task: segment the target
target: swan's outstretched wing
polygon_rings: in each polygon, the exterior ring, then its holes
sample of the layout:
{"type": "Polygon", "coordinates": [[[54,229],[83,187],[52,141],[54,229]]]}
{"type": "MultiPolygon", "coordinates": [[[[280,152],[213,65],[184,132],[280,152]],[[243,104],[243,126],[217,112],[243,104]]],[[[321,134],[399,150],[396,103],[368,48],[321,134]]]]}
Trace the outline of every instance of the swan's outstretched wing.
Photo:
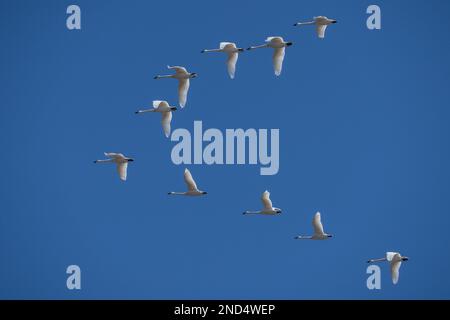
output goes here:
{"type": "Polygon", "coordinates": [[[104,152],[104,154],[107,158],[108,157],[112,158],[117,155],[117,153],[108,152],[104,152]]]}
{"type": "Polygon", "coordinates": [[[264,41],[267,42],[273,42],[271,43],[278,44],[284,42],[283,38],[278,36],[271,36],[273,37],[269,37],[264,41]]]}
{"type": "Polygon", "coordinates": [[[391,263],[390,265],[391,269],[391,275],[393,284],[397,284],[399,279],[399,271],[401,264],[401,259],[394,259],[391,263]]]}
{"type": "Polygon", "coordinates": [[[170,107],[167,101],[162,101],[156,100],[154,101],[153,102],[153,107],[159,111],[169,111],[170,109],[170,107]]]}
{"type": "Polygon", "coordinates": [[[197,186],[189,170],[186,167],[184,174],[184,179],[189,191],[194,191],[198,190],[197,186]]]}
{"type": "Polygon", "coordinates": [[[272,210],[272,201],[270,199],[270,192],[269,192],[266,190],[262,195],[261,200],[263,204],[264,209],[272,210]]]}
{"type": "Polygon", "coordinates": [[[236,65],[238,58],[238,53],[236,52],[232,53],[229,53],[228,56],[227,63],[227,67],[228,73],[231,79],[234,79],[235,75],[236,65]]]}
{"type": "Polygon", "coordinates": [[[190,84],[190,83],[189,79],[180,79],[179,82],[178,90],[179,100],[179,104],[181,108],[185,108],[184,107],[186,104],[187,100],[187,96],[190,84]]]}
{"type": "Polygon", "coordinates": [[[157,109],[158,107],[167,108],[169,109],[170,108],[168,103],[166,102],[168,101],[158,100],[154,100],[153,103],[153,108],[157,109]]]}
{"type": "Polygon", "coordinates": [[[104,152],[104,155],[107,157],[114,159],[125,159],[125,156],[123,154],[119,153],[110,153],[104,152]]]}
{"type": "Polygon", "coordinates": [[[320,212],[317,212],[314,217],[312,223],[314,231],[315,234],[319,235],[323,235],[324,233],[323,226],[321,222],[321,216],[320,212]]]}
{"type": "Polygon", "coordinates": [[[390,262],[393,260],[396,255],[400,255],[399,254],[398,252],[386,252],[386,260],[390,262]]]}
{"type": "Polygon", "coordinates": [[[117,163],[117,170],[119,174],[121,180],[126,181],[127,177],[127,170],[128,162],[120,162],[122,163],[117,163]]]}
{"type": "Polygon", "coordinates": [[[327,27],[327,25],[321,24],[317,24],[316,27],[317,36],[322,39],[325,37],[325,31],[327,27]]]}
{"type": "Polygon", "coordinates": [[[165,136],[168,138],[171,132],[171,128],[172,112],[170,111],[166,111],[168,112],[162,112],[162,118],[161,122],[165,136]]]}
{"type": "Polygon", "coordinates": [[[167,65],[168,69],[173,69],[177,73],[187,74],[188,73],[185,67],[179,66],[168,66],[167,65]]]}
{"type": "Polygon", "coordinates": [[[236,47],[235,43],[229,42],[221,42],[219,48],[222,50],[228,48],[236,48],[236,47]]]}
{"type": "Polygon", "coordinates": [[[278,76],[280,75],[282,70],[282,66],[285,54],[285,47],[280,48],[274,49],[273,60],[274,71],[276,76],[278,76]]]}

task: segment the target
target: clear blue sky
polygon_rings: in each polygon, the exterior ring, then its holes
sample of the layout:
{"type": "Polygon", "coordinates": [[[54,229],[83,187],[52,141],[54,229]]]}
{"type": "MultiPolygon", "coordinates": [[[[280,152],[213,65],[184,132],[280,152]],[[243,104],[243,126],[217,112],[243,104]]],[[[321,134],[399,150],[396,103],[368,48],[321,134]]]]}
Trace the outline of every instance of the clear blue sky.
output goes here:
{"type": "Polygon", "coordinates": [[[450,196],[450,125],[449,1],[277,1],[276,9],[272,1],[0,1],[0,64],[2,177],[0,181],[0,298],[208,298],[345,299],[450,298],[450,196]],[[189,165],[199,187],[209,192],[204,198],[168,197],[167,191],[183,189],[183,167],[172,164],[169,153],[175,144],[163,136],[158,115],[135,116],[134,111],[160,98],[176,104],[176,81],[152,79],[155,74],[166,72],[166,64],[185,65],[200,76],[192,81],[186,109],[175,112],[172,127],[192,130],[193,120],[202,120],[204,128],[280,128],[280,172],[274,176],[259,176],[259,166],[189,165]],[[282,76],[277,79],[273,74],[270,49],[240,54],[235,81],[227,78],[223,54],[201,55],[200,49],[216,47],[220,41],[233,41],[243,47],[259,44],[270,35],[280,35],[295,44],[287,49],[282,76]],[[382,256],[390,249],[411,257],[401,268],[399,285],[392,286],[387,263],[382,265],[382,291],[369,291],[366,287],[366,259],[382,256]],[[125,184],[119,180],[113,167],[92,164],[104,151],[121,152],[134,157],[125,184]],[[319,209],[326,229],[335,236],[329,241],[294,241],[294,235],[311,232],[311,217],[319,209]],[[313,27],[295,28],[292,23],[323,14],[339,21],[328,29],[324,41],[317,39],[313,27]],[[283,214],[274,217],[242,216],[242,210],[260,208],[260,194],[268,188],[275,206],[283,208],[283,214]],[[82,291],[66,290],[66,266],[77,263],[82,269],[82,291]],[[82,31],[66,30],[66,7],[74,2],[82,9],[82,31]],[[370,32],[366,27],[366,7],[377,3],[382,9],[382,30],[370,32]]]}

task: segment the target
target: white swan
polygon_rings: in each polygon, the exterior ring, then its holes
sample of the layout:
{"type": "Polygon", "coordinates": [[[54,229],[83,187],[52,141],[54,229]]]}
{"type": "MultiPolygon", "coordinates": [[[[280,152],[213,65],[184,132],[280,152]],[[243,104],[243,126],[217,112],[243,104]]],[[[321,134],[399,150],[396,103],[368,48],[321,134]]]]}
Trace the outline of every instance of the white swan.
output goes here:
{"type": "Polygon", "coordinates": [[[270,193],[266,190],[262,195],[261,200],[263,204],[263,209],[259,211],[247,211],[243,212],[244,216],[246,214],[255,214],[270,215],[274,215],[279,214],[283,211],[282,210],[278,208],[272,206],[272,202],[270,199],[270,193]]]}
{"type": "Polygon", "coordinates": [[[161,123],[166,137],[169,137],[171,130],[172,111],[178,110],[177,109],[177,108],[169,105],[167,101],[162,101],[157,100],[153,101],[153,109],[139,110],[135,112],[137,114],[151,112],[160,112],[162,115],[161,123]]]}
{"type": "Polygon", "coordinates": [[[262,45],[254,46],[249,47],[247,50],[251,50],[253,49],[269,47],[274,49],[273,60],[273,64],[275,75],[278,76],[280,75],[282,70],[282,66],[285,54],[285,47],[290,46],[294,43],[290,42],[285,42],[282,37],[277,36],[275,37],[268,37],[265,41],[266,43],[262,45]]]}
{"type": "Polygon", "coordinates": [[[377,259],[371,259],[366,262],[371,263],[377,262],[386,261],[390,262],[391,276],[393,284],[397,284],[399,279],[399,271],[402,261],[407,261],[410,259],[409,258],[405,256],[401,256],[400,253],[396,252],[386,252],[386,257],[377,259]]]}
{"type": "Polygon", "coordinates": [[[183,109],[186,104],[187,98],[187,94],[189,89],[190,83],[190,78],[194,78],[197,77],[197,73],[191,73],[186,70],[186,68],[179,66],[168,66],[167,65],[168,69],[173,69],[177,72],[176,73],[171,75],[158,75],[154,77],[154,79],[169,78],[173,78],[178,79],[179,83],[178,90],[179,102],[179,104],[183,109]]]}
{"type": "Polygon", "coordinates": [[[293,25],[296,26],[307,25],[311,25],[315,24],[316,26],[316,31],[319,38],[323,39],[325,36],[325,31],[328,25],[333,24],[338,22],[334,19],[330,19],[324,16],[318,16],[313,18],[313,21],[305,22],[299,22],[293,25]]]}
{"type": "Polygon", "coordinates": [[[175,195],[196,196],[200,196],[205,195],[208,193],[207,192],[199,190],[189,170],[186,168],[184,172],[184,179],[187,186],[188,190],[187,192],[170,192],[167,194],[171,195],[175,195]]]}
{"type": "Polygon", "coordinates": [[[332,235],[324,232],[323,226],[321,222],[321,216],[320,212],[317,212],[314,217],[312,221],[314,232],[313,236],[298,236],[294,238],[297,239],[301,239],[320,240],[325,240],[332,237],[332,235]]]}
{"type": "Polygon", "coordinates": [[[126,157],[123,154],[119,153],[106,153],[105,151],[104,155],[110,159],[102,160],[95,160],[94,163],[116,163],[117,167],[117,170],[122,181],[126,181],[127,177],[127,170],[128,162],[130,162],[134,161],[134,159],[126,157]]]}
{"type": "Polygon", "coordinates": [[[238,52],[241,52],[245,50],[241,48],[237,48],[236,44],[231,42],[221,42],[219,46],[219,49],[205,49],[201,51],[201,53],[214,52],[224,52],[228,54],[227,65],[228,73],[231,79],[234,79],[235,75],[236,65],[238,58],[238,52]]]}

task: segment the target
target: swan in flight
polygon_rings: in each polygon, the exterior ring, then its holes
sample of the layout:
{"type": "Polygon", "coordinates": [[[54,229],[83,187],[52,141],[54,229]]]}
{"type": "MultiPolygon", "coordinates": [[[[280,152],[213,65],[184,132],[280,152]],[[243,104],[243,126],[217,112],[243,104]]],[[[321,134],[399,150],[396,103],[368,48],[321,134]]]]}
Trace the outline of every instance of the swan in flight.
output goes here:
{"type": "Polygon", "coordinates": [[[367,261],[368,263],[372,263],[377,262],[386,261],[390,262],[391,275],[393,284],[397,284],[399,279],[399,271],[402,261],[407,261],[410,259],[409,258],[405,256],[401,256],[400,253],[396,252],[386,252],[386,256],[383,258],[376,259],[372,259],[367,261]]]}
{"type": "Polygon", "coordinates": [[[278,208],[272,206],[272,202],[270,199],[270,193],[266,190],[262,195],[261,200],[263,204],[263,209],[259,211],[247,211],[243,212],[244,216],[246,214],[255,214],[270,215],[274,215],[279,214],[283,211],[282,210],[278,208]]]}
{"type": "Polygon", "coordinates": [[[234,79],[235,75],[236,65],[238,58],[238,52],[241,52],[245,50],[241,48],[237,48],[236,44],[231,42],[221,42],[219,46],[219,49],[205,49],[201,51],[201,53],[212,52],[224,52],[228,54],[227,65],[228,73],[231,79],[234,79]]]}
{"type": "Polygon", "coordinates": [[[282,66],[285,54],[285,48],[292,45],[294,43],[290,42],[285,42],[282,37],[277,36],[275,37],[268,37],[265,41],[266,43],[262,45],[254,46],[249,47],[247,50],[251,50],[253,49],[269,47],[274,49],[273,60],[274,71],[276,76],[280,75],[282,70],[282,66]]]}
{"type": "Polygon", "coordinates": [[[184,108],[186,104],[188,91],[190,84],[190,78],[194,78],[197,77],[197,73],[191,73],[186,70],[186,68],[179,66],[167,66],[168,69],[174,69],[176,74],[168,75],[158,75],[154,77],[154,79],[171,78],[178,79],[179,83],[178,90],[179,104],[181,108],[184,108]]]}
{"type": "Polygon", "coordinates": [[[297,239],[301,239],[320,240],[325,240],[332,237],[332,235],[324,232],[323,226],[321,222],[321,216],[320,212],[317,212],[314,217],[312,221],[313,228],[315,233],[311,236],[298,236],[294,238],[297,239]]]}
{"type": "Polygon", "coordinates": [[[127,170],[128,162],[130,162],[134,161],[134,159],[126,157],[123,154],[119,153],[106,153],[105,151],[104,155],[110,159],[100,160],[95,160],[94,163],[116,163],[117,167],[117,170],[122,181],[126,181],[127,177],[127,170]]]}
{"type": "Polygon", "coordinates": [[[316,26],[316,31],[319,38],[323,39],[325,36],[325,31],[328,25],[333,24],[338,22],[334,19],[330,19],[324,16],[318,16],[313,18],[313,21],[305,22],[299,22],[293,25],[296,26],[307,25],[311,25],[315,24],[316,26]]]}
{"type": "Polygon", "coordinates": [[[205,195],[208,193],[207,192],[199,190],[189,170],[186,168],[184,172],[184,179],[188,189],[188,191],[184,192],[170,192],[167,194],[171,195],[175,195],[196,196],[200,196],[205,195]]]}
{"type": "Polygon", "coordinates": [[[163,128],[164,133],[166,137],[169,137],[171,130],[172,111],[178,110],[177,109],[177,108],[169,105],[167,101],[162,101],[157,100],[153,101],[153,109],[139,110],[134,113],[138,114],[150,112],[160,112],[162,115],[161,123],[163,128]]]}

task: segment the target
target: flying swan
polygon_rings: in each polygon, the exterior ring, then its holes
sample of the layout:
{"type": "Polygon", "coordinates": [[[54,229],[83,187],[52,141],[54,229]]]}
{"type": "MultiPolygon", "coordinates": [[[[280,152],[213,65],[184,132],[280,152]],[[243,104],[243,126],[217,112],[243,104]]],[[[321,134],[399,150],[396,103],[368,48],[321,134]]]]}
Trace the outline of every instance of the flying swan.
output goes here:
{"type": "Polygon", "coordinates": [[[173,111],[177,110],[177,108],[169,105],[167,101],[164,101],[157,100],[153,101],[153,109],[139,110],[134,113],[138,114],[150,112],[160,112],[162,115],[161,123],[163,128],[164,133],[166,137],[170,137],[169,136],[171,132],[171,128],[172,112],[173,111]]]}
{"type": "Polygon", "coordinates": [[[106,153],[105,151],[104,155],[110,159],[100,160],[95,160],[94,163],[116,163],[119,176],[122,181],[126,181],[127,177],[127,172],[128,162],[130,162],[134,161],[134,159],[126,157],[123,154],[119,153],[106,153]]]}

